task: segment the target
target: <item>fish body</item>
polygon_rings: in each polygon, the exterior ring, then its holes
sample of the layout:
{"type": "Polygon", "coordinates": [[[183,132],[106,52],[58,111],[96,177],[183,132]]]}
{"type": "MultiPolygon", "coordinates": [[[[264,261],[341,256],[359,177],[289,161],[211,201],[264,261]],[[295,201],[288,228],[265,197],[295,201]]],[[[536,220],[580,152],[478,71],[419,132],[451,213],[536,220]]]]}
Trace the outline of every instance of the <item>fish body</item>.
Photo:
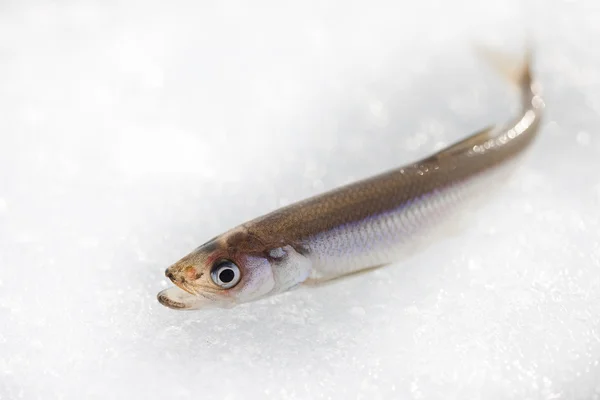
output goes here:
{"type": "Polygon", "coordinates": [[[230,307],[286,291],[299,285],[323,282],[393,262],[442,219],[446,218],[472,194],[476,182],[493,178],[498,167],[507,164],[525,149],[536,136],[544,105],[533,83],[528,58],[516,68],[501,68],[521,90],[522,109],[518,116],[507,124],[484,129],[428,157],[396,169],[340,187],[331,191],[287,206],[236,227],[202,245],[167,269],[166,274],[177,286],[158,293],[160,303],[173,309],[195,309],[213,307],[230,307]]]}

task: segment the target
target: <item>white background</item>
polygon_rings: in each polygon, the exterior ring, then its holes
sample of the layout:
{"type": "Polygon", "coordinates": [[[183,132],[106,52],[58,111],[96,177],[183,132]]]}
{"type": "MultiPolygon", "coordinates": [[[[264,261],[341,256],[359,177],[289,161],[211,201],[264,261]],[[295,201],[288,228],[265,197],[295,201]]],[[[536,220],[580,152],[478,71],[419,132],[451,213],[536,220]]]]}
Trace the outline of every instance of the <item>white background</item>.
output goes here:
{"type": "Polygon", "coordinates": [[[600,399],[600,119],[600,6],[597,1],[383,1],[122,1],[0,1],[0,399],[264,398],[559,399],[600,399]],[[416,159],[493,122],[505,121],[516,109],[516,96],[470,51],[473,41],[519,49],[528,36],[535,47],[535,70],[543,85],[547,109],[541,134],[510,180],[461,226],[399,264],[317,289],[305,289],[231,310],[176,313],[157,304],[156,293],[167,286],[164,268],[207,239],[239,223],[290,202],[416,159]]]}

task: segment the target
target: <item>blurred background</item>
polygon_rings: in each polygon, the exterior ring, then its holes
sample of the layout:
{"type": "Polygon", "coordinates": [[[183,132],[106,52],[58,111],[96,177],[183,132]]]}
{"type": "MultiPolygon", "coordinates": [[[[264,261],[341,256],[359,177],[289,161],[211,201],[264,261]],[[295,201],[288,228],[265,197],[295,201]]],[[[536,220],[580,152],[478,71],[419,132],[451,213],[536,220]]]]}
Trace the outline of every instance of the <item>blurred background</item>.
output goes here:
{"type": "Polygon", "coordinates": [[[313,1],[9,1],[0,1],[0,399],[206,398],[347,399],[600,399],[600,136],[600,54],[597,50],[600,27],[600,4],[593,0],[567,1],[313,1]],[[163,269],[201,243],[234,225],[288,203],[413,160],[495,122],[503,122],[518,109],[517,95],[471,51],[475,41],[518,54],[529,40],[535,51],[535,71],[543,86],[547,108],[541,135],[510,179],[465,225],[399,264],[314,290],[301,290],[230,310],[175,312],[157,304],[156,293],[167,286],[163,269]]]}

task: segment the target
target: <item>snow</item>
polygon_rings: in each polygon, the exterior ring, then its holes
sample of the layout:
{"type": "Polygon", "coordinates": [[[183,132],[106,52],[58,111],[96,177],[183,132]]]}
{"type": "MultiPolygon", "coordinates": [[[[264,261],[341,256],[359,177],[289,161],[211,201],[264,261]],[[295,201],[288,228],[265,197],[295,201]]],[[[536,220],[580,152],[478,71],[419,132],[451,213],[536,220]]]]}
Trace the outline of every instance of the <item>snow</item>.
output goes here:
{"type": "Polygon", "coordinates": [[[474,0],[402,2],[386,1],[225,2],[95,2],[7,1],[0,6],[0,399],[251,398],[600,399],[600,190],[599,167],[600,55],[595,50],[600,9],[594,1],[478,2],[474,0]],[[508,182],[452,233],[398,264],[316,289],[304,289],[229,310],[177,312],[158,305],[155,294],[168,285],[163,270],[198,244],[239,223],[290,202],[412,160],[494,122],[504,121],[515,108],[516,97],[470,50],[474,41],[517,48],[528,35],[534,39],[536,70],[544,88],[547,111],[541,135],[508,182]]]}

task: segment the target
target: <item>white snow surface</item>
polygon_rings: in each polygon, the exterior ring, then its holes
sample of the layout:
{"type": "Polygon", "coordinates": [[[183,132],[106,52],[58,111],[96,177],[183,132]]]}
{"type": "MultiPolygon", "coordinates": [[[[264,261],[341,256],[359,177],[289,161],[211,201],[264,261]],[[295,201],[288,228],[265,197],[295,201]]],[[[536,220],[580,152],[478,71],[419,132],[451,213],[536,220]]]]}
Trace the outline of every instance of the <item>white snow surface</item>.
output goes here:
{"type": "Polygon", "coordinates": [[[7,1],[0,2],[0,399],[393,399],[600,399],[600,55],[600,6],[597,1],[390,1],[121,1],[7,1]],[[534,45],[536,73],[543,85],[547,109],[540,136],[508,182],[452,232],[395,265],[313,289],[303,289],[229,310],[178,312],[160,306],[155,294],[168,285],[163,269],[204,241],[239,223],[286,204],[363,177],[412,161],[491,123],[502,122],[517,110],[517,96],[471,52],[475,41],[517,51],[528,40],[534,45]]]}

